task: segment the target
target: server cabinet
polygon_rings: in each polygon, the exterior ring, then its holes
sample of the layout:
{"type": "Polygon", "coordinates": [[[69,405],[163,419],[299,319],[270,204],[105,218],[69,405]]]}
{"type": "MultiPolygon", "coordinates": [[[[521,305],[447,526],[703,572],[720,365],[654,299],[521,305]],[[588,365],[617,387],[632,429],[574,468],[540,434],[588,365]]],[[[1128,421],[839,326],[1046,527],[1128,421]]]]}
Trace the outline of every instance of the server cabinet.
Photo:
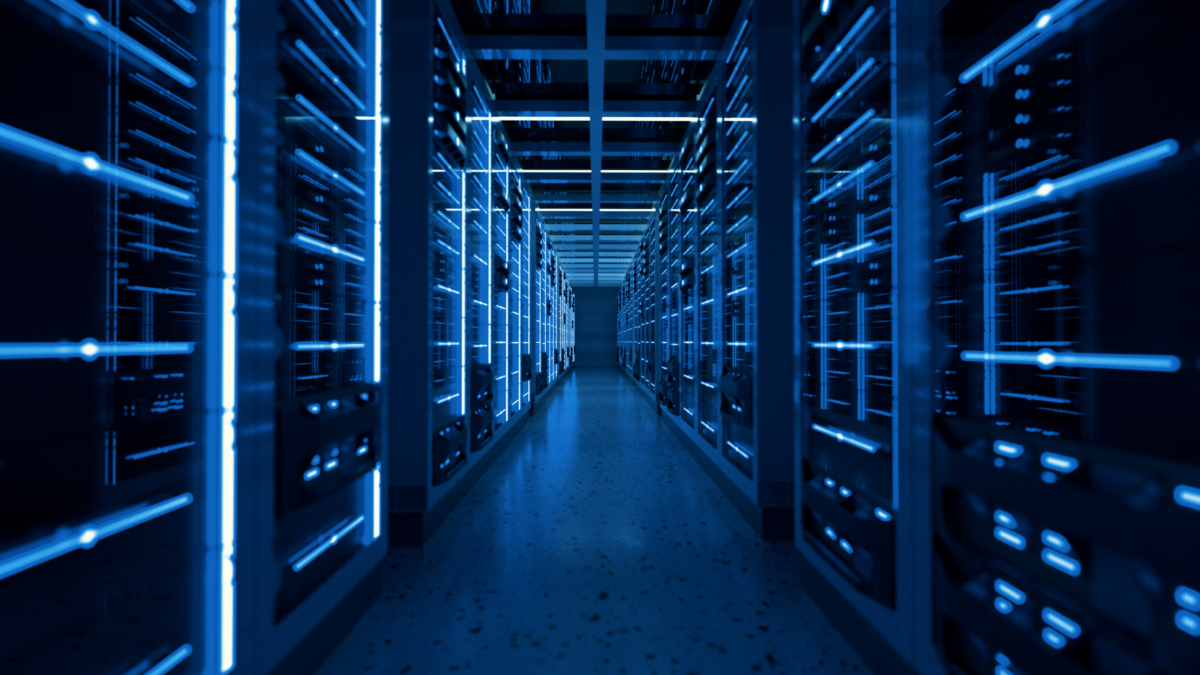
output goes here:
{"type": "Polygon", "coordinates": [[[942,81],[934,128],[937,250],[935,254],[938,376],[936,392],[937,643],[950,669],[962,673],[1187,673],[1200,664],[1200,579],[1196,568],[1200,469],[1184,443],[1197,432],[1193,315],[1177,310],[1197,303],[1197,236],[1189,222],[1189,188],[1198,174],[1195,141],[1196,74],[1170,65],[1187,61],[1198,33],[1184,2],[1089,2],[1072,0],[1048,6],[1019,1],[986,8],[952,1],[941,12],[942,81]]]}
{"type": "Polygon", "coordinates": [[[233,63],[225,50],[235,38],[223,2],[165,3],[143,7],[98,3],[11,1],[0,4],[0,52],[6,65],[0,111],[0,164],[6,208],[1,277],[9,289],[0,339],[0,368],[9,383],[2,396],[7,438],[0,456],[0,601],[5,610],[0,658],[6,673],[160,672],[219,672],[232,666],[231,574],[231,487],[221,479],[230,466],[231,429],[221,418],[233,355],[223,337],[232,324],[219,275],[232,272],[222,254],[233,246],[225,214],[231,169],[226,96],[232,97],[233,63]]]}
{"type": "Polygon", "coordinates": [[[398,439],[390,464],[387,503],[391,544],[422,544],[493,460],[554,378],[549,362],[558,343],[547,309],[556,310],[552,253],[522,177],[519,160],[510,153],[503,121],[491,115],[492,99],[453,7],[443,2],[398,3],[390,16],[386,44],[393,67],[385,79],[391,92],[405,92],[390,104],[387,146],[395,159],[388,166],[389,221],[410,223],[387,247],[386,284],[389,289],[385,353],[394,365],[383,376],[384,391],[402,396],[385,413],[384,432],[398,439]]]}
{"type": "Polygon", "coordinates": [[[761,15],[793,17],[789,2],[747,2],[731,17],[725,45],[699,98],[657,209],[624,282],[619,309],[626,371],[653,390],[659,406],[689,441],[694,452],[764,537],[792,538],[793,435],[791,411],[792,313],[792,275],[793,169],[791,144],[777,139],[790,138],[793,104],[786,96],[759,108],[759,83],[790,77],[795,37],[787,29],[760,31],[761,15]]]}

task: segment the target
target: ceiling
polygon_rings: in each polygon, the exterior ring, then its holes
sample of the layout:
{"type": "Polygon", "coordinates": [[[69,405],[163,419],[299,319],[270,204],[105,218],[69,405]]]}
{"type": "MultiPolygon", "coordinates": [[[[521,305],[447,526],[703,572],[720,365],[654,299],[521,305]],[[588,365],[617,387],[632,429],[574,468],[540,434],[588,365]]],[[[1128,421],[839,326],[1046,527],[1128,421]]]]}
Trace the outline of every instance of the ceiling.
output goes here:
{"type": "Polygon", "coordinates": [[[695,116],[698,98],[729,31],[740,0],[447,0],[457,17],[471,53],[490,90],[492,115],[502,117],[511,155],[518,162],[560,262],[574,287],[619,285],[654,212],[689,124],[645,118],[695,116]]]}

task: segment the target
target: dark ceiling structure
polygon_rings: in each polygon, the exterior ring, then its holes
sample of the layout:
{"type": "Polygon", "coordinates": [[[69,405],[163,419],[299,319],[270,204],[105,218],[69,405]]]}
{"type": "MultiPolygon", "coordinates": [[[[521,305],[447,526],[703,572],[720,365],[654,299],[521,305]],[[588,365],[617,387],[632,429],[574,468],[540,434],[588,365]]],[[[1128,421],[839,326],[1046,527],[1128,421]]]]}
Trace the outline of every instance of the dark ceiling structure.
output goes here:
{"type": "Polygon", "coordinates": [[[619,285],[656,208],[697,105],[697,100],[729,31],[740,0],[445,0],[460,24],[469,51],[488,83],[492,116],[499,118],[560,262],[575,287],[619,285]]]}

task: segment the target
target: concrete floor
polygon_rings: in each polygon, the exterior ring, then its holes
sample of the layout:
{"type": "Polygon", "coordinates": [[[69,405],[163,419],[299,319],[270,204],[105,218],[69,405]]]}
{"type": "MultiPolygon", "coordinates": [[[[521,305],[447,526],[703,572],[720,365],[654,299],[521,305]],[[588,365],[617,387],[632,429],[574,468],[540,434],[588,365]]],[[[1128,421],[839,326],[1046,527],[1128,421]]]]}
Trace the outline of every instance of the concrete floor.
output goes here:
{"type": "Polygon", "coordinates": [[[320,675],[351,673],[628,673],[643,674],[814,673],[870,675],[868,669],[799,586],[799,555],[792,542],[762,543],[628,380],[616,368],[577,369],[546,398],[528,424],[424,547],[393,549],[384,562],[384,594],[319,671],[320,675]]]}

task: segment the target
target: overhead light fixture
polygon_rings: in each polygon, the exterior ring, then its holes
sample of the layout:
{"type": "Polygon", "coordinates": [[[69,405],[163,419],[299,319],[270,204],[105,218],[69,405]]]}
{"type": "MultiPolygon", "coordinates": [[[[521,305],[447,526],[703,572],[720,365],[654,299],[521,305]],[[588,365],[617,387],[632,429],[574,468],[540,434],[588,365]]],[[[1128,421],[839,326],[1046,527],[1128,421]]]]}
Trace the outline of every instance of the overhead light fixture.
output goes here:
{"type": "MultiPolygon", "coordinates": [[[[466,117],[466,122],[483,121],[502,122],[506,121],[521,122],[546,121],[553,122],[590,122],[592,117],[586,116],[523,115],[511,116],[466,117]]],[[[651,122],[674,123],[689,123],[699,121],[698,117],[658,116],[605,116],[600,119],[604,122],[651,122]]]]}

